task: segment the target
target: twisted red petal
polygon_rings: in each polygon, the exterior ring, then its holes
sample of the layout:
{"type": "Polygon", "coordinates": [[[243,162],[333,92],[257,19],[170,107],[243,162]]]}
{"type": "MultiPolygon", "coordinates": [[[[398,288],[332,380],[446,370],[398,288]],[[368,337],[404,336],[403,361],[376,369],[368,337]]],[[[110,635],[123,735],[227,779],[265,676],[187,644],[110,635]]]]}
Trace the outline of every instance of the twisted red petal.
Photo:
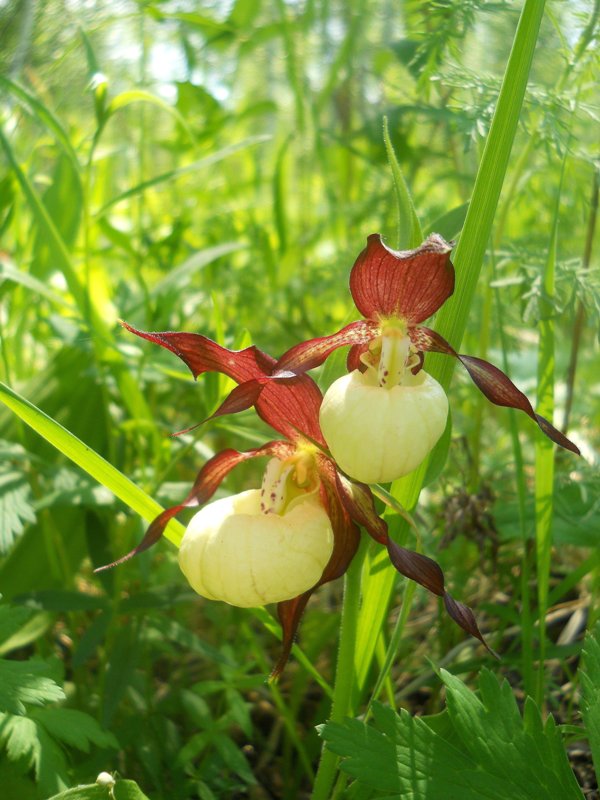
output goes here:
{"type": "Polygon", "coordinates": [[[449,256],[452,246],[437,234],[431,234],[424,243],[414,250],[394,251],[384,244],[379,234],[371,234],[367,240],[367,246],[358,257],[350,274],[350,290],[357,307],[364,317],[376,320],[387,317],[401,317],[411,324],[422,322],[436,312],[454,291],[454,269],[449,256]]]}
{"type": "Polygon", "coordinates": [[[443,353],[457,358],[466,368],[475,384],[486,397],[497,406],[514,408],[523,411],[538,424],[543,433],[558,445],[580,455],[580,449],[562,433],[543,417],[535,412],[529,400],[512,382],[505,373],[492,364],[482,359],[457,353],[445,339],[435,332],[425,327],[420,327],[409,331],[412,342],[419,350],[443,353]]]}
{"type": "Polygon", "coordinates": [[[479,640],[492,654],[496,655],[488,646],[476,623],[474,615],[468,607],[454,600],[445,589],[443,571],[433,559],[400,546],[389,537],[387,525],[377,514],[374,505],[373,495],[367,485],[350,480],[344,475],[338,472],[336,477],[339,494],[351,517],[359,524],[363,526],[376,541],[386,546],[393,566],[402,574],[421,585],[438,596],[443,597],[449,615],[462,629],[479,640]]]}
{"type": "Polygon", "coordinates": [[[286,378],[292,375],[299,375],[322,364],[333,351],[345,345],[354,345],[367,343],[380,333],[378,324],[371,320],[360,320],[349,324],[336,333],[329,336],[319,337],[300,343],[289,350],[278,360],[276,369],[274,373],[275,377],[286,378]]]}
{"type": "Polygon", "coordinates": [[[136,329],[122,320],[121,325],[133,334],[166,348],[179,357],[188,367],[195,378],[205,372],[211,371],[226,374],[239,384],[269,374],[276,360],[254,346],[237,351],[229,350],[203,335],[184,332],[147,332],[136,329]]]}
{"type": "Polygon", "coordinates": [[[199,334],[180,332],[144,332],[122,322],[123,327],[138,336],[166,348],[182,359],[196,379],[203,372],[212,371],[224,373],[241,385],[233,390],[213,415],[209,419],[247,409],[254,405],[259,416],[279,433],[293,440],[299,439],[299,431],[309,436],[321,444],[325,444],[319,425],[318,418],[322,395],[318,387],[309,376],[295,376],[285,381],[267,381],[275,365],[275,359],[254,346],[237,351],[228,349],[199,334]]]}
{"type": "Polygon", "coordinates": [[[138,554],[148,549],[160,539],[169,521],[185,508],[201,506],[208,501],[224,479],[235,466],[243,461],[253,458],[268,455],[276,456],[282,459],[287,457],[293,453],[296,448],[291,443],[282,441],[273,441],[253,450],[242,452],[231,449],[224,450],[212,457],[202,468],[199,472],[192,488],[183,502],[165,510],[153,520],[140,543],[126,555],[107,565],[101,566],[93,571],[98,572],[108,569],[123,563],[138,554]]]}

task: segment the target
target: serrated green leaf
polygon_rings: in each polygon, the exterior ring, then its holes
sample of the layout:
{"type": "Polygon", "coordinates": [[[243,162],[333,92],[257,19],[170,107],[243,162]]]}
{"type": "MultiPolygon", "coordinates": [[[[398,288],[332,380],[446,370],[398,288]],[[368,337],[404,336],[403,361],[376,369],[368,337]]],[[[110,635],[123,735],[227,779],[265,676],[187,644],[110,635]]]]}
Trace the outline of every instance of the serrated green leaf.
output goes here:
{"type": "Polygon", "coordinates": [[[141,790],[135,781],[129,780],[117,780],[112,788],[112,794],[110,787],[100,785],[96,783],[92,784],[78,786],[55,795],[47,800],[114,800],[146,800],[150,800],[141,790]]]}
{"type": "Polygon", "coordinates": [[[582,657],[582,663],[579,674],[583,696],[582,701],[582,714],[591,748],[596,774],[600,776],[600,693],[597,689],[600,685],[600,624],[599,622],[591,633],[590,631],[586,637],[582,657]]]}
{"type": "Polygon", "coordinates": [[[8,758],[29,769],[33,768],[41,791],[45,794],[54,794],[67,788],[66,763],[65,758],[61,749],[41,726],[34,720],[26,717],[3,714],[0,717],[0,742],[5,746],[8,758]]]}
{"type": "Polygon", "coordinates": [[[443,725],[429,725],[426,718],[413,718],[404,710],[400,715],[378,704],[374,705],[374,726],[369,726],[360,721],[347,719],[342,723],[329,723],[322,727],[322,735],[329,749],[343,757],[341,768],[367,786],[382,792],[392,792],[408,800],[426,797],[430,800],[515,800],[581,800],[582,795],[571,769],[557,728],[551,716],[544,725],[539,712],[531,699],[527,700],[524,719],[520,714],[510,686],[506,681],[501,685],[490,671],[482,670],[479,684],[480,698],[457,678],[444,671],[440,674],[447,688],[448,715],[443,725]]]}
{"type": "Polygon", "coordinates": [[[65,699],[64,690],[48,675],[51,670],[46,662],[40,661],[11,661],[3,659],[0,662],[0,711],[16,715],[26,714],[26,704],[39,706],[48,703],[55,702],[65,699]]]}
{"type": "Polygon", "coordinates": [[[61,741],[69,746],[85,752],[89,752],[90,744],[94,744],[102,748],[118,748],[118,743],[113,734],[102,729],[98,722],[88,714],[75,709],[61,708],[47,708],[36,712],[34,718],[53,738],[61,741]]]}
{"type": "Polygon", "coordinates": [[[6,553],[23,531],[26,523],[34,523],[36,519],[30,500],[31,496],[30,487],[24,475],[16,470],[9,469],[0,472],[0,554],[6,553]]]}

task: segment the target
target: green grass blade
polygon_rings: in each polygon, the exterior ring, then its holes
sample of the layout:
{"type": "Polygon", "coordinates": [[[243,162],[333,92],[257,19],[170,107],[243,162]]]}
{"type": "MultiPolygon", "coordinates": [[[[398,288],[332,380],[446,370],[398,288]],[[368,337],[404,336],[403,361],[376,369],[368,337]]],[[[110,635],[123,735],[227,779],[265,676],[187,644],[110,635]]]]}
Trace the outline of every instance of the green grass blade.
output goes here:
{"type": "Polygon", "coordinates": [[[390,138],[388,120],[385,116],[383,122],[383,135],[386,152],[392,173],[397,204],[398,220],[398,235],[397,248],[402,249],[409,249],[418,247],[422,242],[424,238],[419,220],[410,193],[403,175],[390,138]]]}
{"type": "MultiPolygon", "coordinates": [[[[108,489],[133,510],[150,522],[164,509],[139,487],[103,458],[61,425],[5,384],[0,382],[0,400],[30,427],[83,470],[108,489]]],[[[165,530],[165,537],[178,546],[184,531],[183,525],[172,519],[165,530]]]]}
{"type": "Polygon", "coordinates": [[[49,109],[29,92],[18,84],[5,76],[0,75],[0,87],[3,86],[21,102],[29,107],[46,127],[53,133],[55,137],[62,147],[65,153],[69,158],[74,168],[75,173],[80,179],[80,165],[76,153],[66,132],[57,118],[49,109]]]}
{"type": "Polygon", "coordinates": [[[106,111],[106,121],[118,111],[134,103],[141,102],[148,103],[157,107],[171,116],[179,123],[192,143],[196,143],[195,135],[185,119],[178,110],[159,97],[147,91],[137,89],[122,92],[114,98],[108,105],[106,111]]]}
{"type": "Polygon", "coordinates": [[[248,137],[240,142],[218,150],[203,158],[188,165],[164,173],[142,182],[111,199],[96,212],[94,216],[101,216],[110,208],[123,201],[141,194],[148,189],[177,179],[181,177],[212,165],[238,152],[260,143],[270,141],[272,136],[265,134],[248,137]]]}

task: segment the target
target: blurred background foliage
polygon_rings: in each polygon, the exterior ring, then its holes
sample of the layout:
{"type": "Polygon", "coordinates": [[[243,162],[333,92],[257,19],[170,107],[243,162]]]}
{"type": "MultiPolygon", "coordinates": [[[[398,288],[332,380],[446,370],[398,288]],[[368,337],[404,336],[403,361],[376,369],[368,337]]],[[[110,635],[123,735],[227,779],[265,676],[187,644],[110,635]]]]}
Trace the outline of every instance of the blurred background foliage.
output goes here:
{"type": "MultiPolygon", "coordinates": [[[[347,275],[368,234],[379,230],[393,247],[397,241],[397,209],[382,132],[383,116],[425,232],[459,237],[521,4],[502,0],[351,0],[236,0],[232,2],[3,0],[0,4],[0,81],[3,146],[0,165],[0,377],[165,504],[180,500],[204,460],[225,445],[243,449],[265,441],[268,431],[249,411],[172,440],[168,434],[208,417],[229,389],[223,376],[204,375],[197,385],[171,355],[134,340],[117,326],[119,317],[143,329],[199,331],[232,348],[254,343],[276,356],[300,339],[332,332],[352,318],[347,275]]],[[[321,744],[312,727],[326,718],[339,609],[339,586],[320,591],[302,625],[302,650],[324,677],[325,689],[296,661],[289,666],[278,689],[263,683],[278,647],[262,616],[197,599],[181,581],[173,548],[162,546],[115,571],[92,576],[92,568],[127,551],[141,536],[146,524],[0,407],[0,592],[11,615],[0,653],[31,664],[65,693],[61,709],[85,714],[87,737],[64,741],[39,708],[25,718],[34,725],[17,741],[7,713],[0,725],[0,782],[17,798],[43,798],[109,768],[137,781],[152,798],[300,797],[310,783],[321,744]]],[[[598,1],[548,2],[507,182],[463,350],[501,364],[503,345],[514,382],[535,397],[537,324],[550,317],[556,326],[556,417],[583,450],[584,461],[557,454],[549,650],[548,707],[567,723],[577,713],[571,680],[586,622],[597,618],[599,504],[598,251],[594,225],[598,199],[598,1]],[[562,164],[555,296],[545,295],[543,279],[562,164]]],[[[453,437],[445,472],[426,492],[418,511],[427,553],[439,557],[457,597],[477,608],[486,629],[494,631],[505,661],[497,668],[520,686],[522,535],[508,413],[486,405],[459,375],[452,390],[453,437]]],[[[441,708],[439,681],[425,666],[428,655],[469,678],[481,659],[420,590],[385,698],[430,713],[441,708]]],[[[525,461],[521,472],[531,497],[534,435],[527,419],[518,421],[525,461]]],[[[261,469],[252,463],[234,472],[222,492],[256,486],[261,469]]],[[[344,367],[341,357],[316,377],[325,385],[344,367]]],[[[527,503],[524,532],[533,536],[533,503],[527,503]]]]}

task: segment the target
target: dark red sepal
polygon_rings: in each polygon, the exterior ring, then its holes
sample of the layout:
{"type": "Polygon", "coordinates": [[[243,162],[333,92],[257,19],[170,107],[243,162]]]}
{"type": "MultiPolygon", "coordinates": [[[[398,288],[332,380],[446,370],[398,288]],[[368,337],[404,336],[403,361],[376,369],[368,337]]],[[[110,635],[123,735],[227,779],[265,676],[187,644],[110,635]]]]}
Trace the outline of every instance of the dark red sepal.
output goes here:
{"type": "Polygon", "coordinates": [[[253,458],[267,455],[276,456],[283,459],[295,452],[295,447],[291,443],[282,441],[273,441],[253,450],[242,452],[231,449],[224,450],[212,457],[202,468],[199,472],[192,488],[183,502],[165,510],[153,520],[140,543],[128,553],[110,564],[99,567],[93,572],[99,572],[119,565],[154,545],[161,537],[169,521],[185,508],[201,506],[209,500],[224,479],[235,466],[243,461],[253,458]]]}
{"type": "Polygon", "coordinates": [[[240,412],[248,409],[257,404],[261,392],[265,384],[258,380],[250,380],[236,386],[229,394],[213,414],[204,420],[202,424],[222,416],[240,412]]]}
{"type": "Polygon", "coordinates": [[[220,407],[209,419],[242,410],[254,405],[259,416],[279,433],[293,440],[298,440],[300,432],[325,445],[319,425],[318,418],[322,395],[318,387],[309,376],[291,376],[291,380],[281,381],[266,380],[270,375],[277,361],[254,346],[237,351],[230,350],[199,334],[180,332],[145,332],[134,328],[125,322],[120,322],[127,330],[142,338],[166,348],[182,359],[196,379],[203,372],[212,371],[224,373],[241,385],[232,391],[220,407]]]}
{"type": "Polygon", "coordinates": [[[227,375],[239,384],[269,374],[275,360],[254,346],[237,351],[223,347],[207,337],[200,334],[181,332],[147,332],[139,330],[121,320],[121,325],[135,335],[168,349],[180,358],[188,367],[195,378],[205,372],[219,372],[227,375]]]}
{"type": "Polygon", "coordinates": [[[487,399],[496,405],[524,411],[528,416],[538,424],[543,433],[558,445],[579,455],[580,449],[548,421],[536,413],[527,397],[515,386],[505,373],[492,364],[482,359],[457,353],[445,339],[435,332],[425,327],[421,327],[409,331],[413,344],[420,350],[442,353],[455,357],[465,366],[473,381],[487,399]]]}
{"type": "Polygon", "coordinates": [[[401,317],[411,324],[422,322],[436,312],[454,291],[454,269],[450,259],[451,245],[437,234],[431,234],[421,246],[413,250],[395,251],[387,247],[379,234],[371,234],[367,240],[367,246],[357,258],[350,275],[350,289],[357,308],[364,317],[375,320],[387,317],[401,317]]]}
{"type": "Polygon", "coordinates": [[[271,672],[269,677],[269,681],[276,681],[282,672],[289,658],[301,617],[314,590],[312,589],[295,598],[278,603],[277,608],[278,617],[282,628],[282,649],[277,662],[271,672]]]}
{"type": "Polygon", "coordinates": [[[367,343],[379,334],[379,327],[377,323],[371,320],[359,320],[349,324],[336,333],[329,336],[319,337],[300,343],[289,350],[278,360],[274,376],[280,378],[286,378],[292,375],[299,375],[322,364],[331,353],[340,347],[348,345],[355,345],[367,343]]]}

